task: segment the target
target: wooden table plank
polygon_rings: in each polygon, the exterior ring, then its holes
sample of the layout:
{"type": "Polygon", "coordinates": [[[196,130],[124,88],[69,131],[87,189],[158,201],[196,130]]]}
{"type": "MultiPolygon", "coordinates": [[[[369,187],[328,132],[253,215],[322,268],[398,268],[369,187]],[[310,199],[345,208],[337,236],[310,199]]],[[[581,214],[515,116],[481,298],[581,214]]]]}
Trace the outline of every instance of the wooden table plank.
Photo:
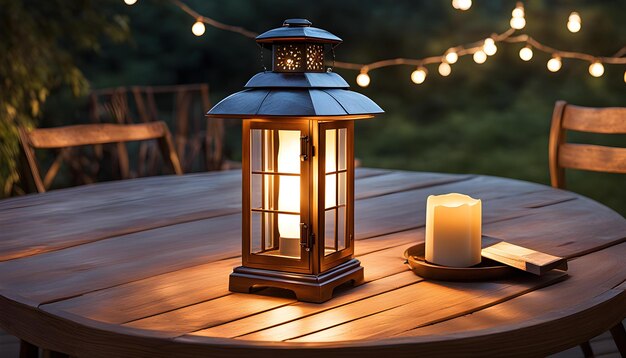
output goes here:
{"type": "MultiPolygon", "coordinates": [[[[197,174],[181,176],[163,176],[98,184],[58,190],[0,201],[0,209],[5,213],[0,218],[0,261],[43,253],[103,239],[176,224],[241,212],[241,175],[239,170],[197,174]],[[42,235],[42,226],[46,227],[45,236],[42,235]],[[22,225],[28,221],[33,225],[22,225]]],[[[393,174],[387,170],[362,168],[355,171],[355,178],[370,178],[393,174]]],[[[367,197],[367,184],[361,194],[367,197]]],[[[404,177],[405,182],[415,177],[404,177]]],[[[432,177],[425,178],[432,183],[432,177]]],[[[447,176],[443,173],[440,180],[447,176]]]]}
{"type": "Polygon", "coordinates": [[[626,276],[626,266],[623,261],[626,256],[626,242],[576,259],[569,262],[568,279],[556,285],[532,292],[504,303],[467,316],[461,317],[434,325],[406,331],[398,336],[425,336],[456,332],[464,332],[487,329],[517,322],[522,322],[529,318],[556,311],[561,311],[604,293],[623,283],[626,276]]]}
{"type": "MultiPolygon", "coordinates": [[[[66,311],[96,320],[113,323],[122,323],[143,318],[170,311],[174,308],[187,306],[230,294],[227,290],[227,281],[233,267],[240,264],[240,257],[222,260],[159,275],[100,290],[41,306],[44,310],[66,311]],[[107,305],[107,302],[116,302],[116,305],[107,305]]],[[[366,281],[375,280],[407,270],[401,257],[403,249],[389,246],[390,238],[357,249],[356,254],[366,269],[366,281]]],[[[415,236],[410,233],[402,233],[403,241],[415,240],[415,236]]],[[[398,237],[397,233],[392,237],[398,237]]]]}
{"type": "Polygon", "coordinates": [[[306,317],[354,302],[360,300],[395,290],[396,289],[419,282],[419,278],[409,271],[403,271],[403,272],[378,279],[352,289],[342,291],[331,300],[320,304],[301,302],[295,302],[292,304],[267,311],[219,325],[189,333],[188,335],[212,337],[234,338],[306,317]]]}
{"type": "Polygon", "coordinates": [[[606,210],[598,203],[587,198],[579,197],[575,200],[535,209],[528,215],[514,219],[510,222],[502,222],[486,225],[483,229],[483,234],[549,254],[564,257],[570,257],[582,255],[613,245],[626,241],[626,221],[615,212],[606,210]],[[549,240],[542,240],[542,238],[549,238],[549,240]]]}
{"type": "Polygon", "coordinates": [[[557,273],[546,276],[487,283],[458,283],[430,282],[424,281],[417,284],[403,287],[380,295],[282,325],[239,337],[243,339],[279,341],[287,340],[306,341],[340,341],[366,338],[365,329],[371,335],[377,332],[399,329],[408,325],[412,327],[442,320],[478,310],[554,282],[564,275],[557,273]]]}
{"type": "MultiPolygon", "coordinates": [[[[202,264],[210,260],[217,260],[240,255],[240,215],[229,215],[204,220],[170,226],[131,234],[35,256],[0,263],[0,271],[5,277],[0,287],[10,287],[24,296],[42,303],[58,300],[176,270],[202,264]],[[50,271],[48,267],[56,267],[55,271],[50,271]],[[68,276],[68,271],[74,274],[68,276]],[[15,268],[23,267],[20,271],[15,268]]],[[[425,214],[415,214],[425,212],[425,204],[413,203],[401,206],[399,210],[394,211],[395,201],[389,201],[386,195],[367,199],[371,205],[377,205],[383,212],[394,214],[397,220],[404,218],[403,222],[397,221],[394,226],[384,221],[377,229],[379,235],[424,225],[425,214]]],[[[493,204],[493,210],[486,211],[485,221],[498,220],[510,210],[519,216],[515,197],[503,197],[486,202],[486,210],[493,204]]],[[[356,226],[356,238],[360,241],[365,235],[361,232],[369,227],[365,224],[356,226]]],[[[372,217],[366,218],[361,217],[362,222],[378,222],[377,212],[368,211],[372,217]]],[[[424,195],[413,194],[417,190],[404,193],[416,196],[415,200],[425,200],[424,195]]],[[[526,202],[518,199],[517,205],[524,206],[526,202]]],[[[527,195],[531,203],[537,204],[531,195],[527,195]]],[[[561,196],[557,196],[554,200],[562,200],[561,196]]]]}
{"type": "MultiPolygon", "coordinates": [[[[0,217],[0,226],[3,230],[0,234],[0,261],[56,250],[102,239],[185,222],[240,212],[241,206],[241,176],[239,171],[225,171],[227,172],[197,174],[186,176],[167,176],[100,184],[98,187],[86,186],[15,198],[1,202],[8,215],[0,217]],[[47,226],[46,236],[41,236],[41,225],[47,226]],[[40,202],[36,209],[31,208],[33,202],[40,202]],[[25,221],[31,222],[33,225],[19,225],[25,221]]],[[[392,173],[386,170],[372,169],[359,169],[354,176],[368,178],[392,173]]]]}
{"type": "MultiPolygon", "coordinates": [[[[113,238],[40,255],[30,258],[0,262],[0,273],[4,273],[5,279],[0,285],[4,287],[10,287],[26,297],[43,303],[57,300],[192,266],[203,264],[209,259],[216,260],[240,255],[240,216],[230,215],[210,219],[175,225],[113,238]],[[92,262],[86,262],[84,258],[93,258],[92,262]],[[18,271],[16,267],[29,267],[18,271]],[[50,271],[48,267],[55,267],[56,271],[50,271]],[[73,272],[72,276],[67,276],[66,272],[73,272]],[[120,248],[111,250],[112,246],[120,248]]],[[[417,202],[398,206],[396,201],[387,199],[394,194],[365,199],[383,212],[392,215],[398,220],[392,225],[384,221],[376,229],[379,235],[425,225],[425,204],[418,201],[425,200],[424,188],[403,193],[414,197],[417,202]]],[[[485,223],[502,219],[501,215],[521,215],[519,211],[528,203],[538,204],[532,194],[526,194],[522,200],[507,196],[485,201],[485,223]]],[[[369,230],[367,223],[380,222],[378,212],[369,211],[371,217],[359,218],[363,225],[356,226],[356,237],[359,242],[365,237],[363,230],[369,230]]],[[[548,200],[560,200],[572,194],[560,194],[548,200]]],[[[431,188],[441,190],[439,185],[431,188]]],[[[539,191],[540,197],[546,196],[539,191]]],[[[543,191],[542,186],[536,186],[543,191]]]]}

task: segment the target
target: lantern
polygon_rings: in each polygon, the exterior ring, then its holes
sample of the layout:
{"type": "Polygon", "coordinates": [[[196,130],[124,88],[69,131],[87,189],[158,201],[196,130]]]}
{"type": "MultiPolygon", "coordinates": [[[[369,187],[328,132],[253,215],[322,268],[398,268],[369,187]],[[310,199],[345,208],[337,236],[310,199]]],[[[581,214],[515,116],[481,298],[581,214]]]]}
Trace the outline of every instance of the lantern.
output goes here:
{"type": "Polygon", "coordinates": [[[327,67],[326,58],[342,40],[325,30],[312,27],[309,21],[302,19],[288,19],[282,26],[259,35],[256,40],[261,46],[272,50],[272,71],[264,71],[253,76],[242,91],[225,98],[208,112],[208,117],[243,119],[242,152],[243,189],[242,202],[242,266],[235,268],[229,279],[229,290],[236,292],[248,292],[257,287],[275,287],[292,290],[300,301],[321,302],[331,299],[334,288],[345,283],[360,284],[363,279],[363,269],[354,255],[354,120],[369,118],[378,113],[383,113],[382,109],[367,97],[351,91],[343,78],[327,67]]]}

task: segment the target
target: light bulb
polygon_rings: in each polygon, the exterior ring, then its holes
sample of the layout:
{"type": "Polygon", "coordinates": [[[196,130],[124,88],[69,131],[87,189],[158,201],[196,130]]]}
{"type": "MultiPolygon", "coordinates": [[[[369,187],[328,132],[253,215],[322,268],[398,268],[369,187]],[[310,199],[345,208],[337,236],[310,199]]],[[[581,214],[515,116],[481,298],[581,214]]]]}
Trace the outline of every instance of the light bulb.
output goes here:
{"type": "Polygon", "coordinates": [[[561,60],[561,58],[557,56],[553,57],[547,62],[547,67],[551,72],[555,72],[559,71],[562,65],[561,60]]]}
{"type": "Polygon", "coordinates": [[[138,1],[136,0],[124,0],[125,4],[129,5],[133,5],[138,1]]]}
{"type": "Polygon", "coordinates": [[[205,32],[205,27],[204,23],[199,20],[195,22],[192,27],[192,33],[196,36],[202,36],[205,32]]]}
{"type": "Polygon", "coordinates": [[[526,21],[524,17],[512,17],[510,21],[510,24],[511,28],[518,30],[522,29],[525,27],[526,23],[526,21]]]}
{"type": "Polygon", "coordinates": [[[581,18],[579,14],[576,12],[572,12],[569,16],[568,21],[573,22],[581,22],[581,18]]]}
{"type": "Polygon", "coordinates": [[[518,2],[516,6],[512,12],[512,17],[517,18],[524,17],[525,15],[523,4],[520,2],[518,2]]]}
{"type": "Polygon", "coordinates": [[[472,5],[472,0],[453,0],[452,2],[452,6],[456,9],[462,10],[464,11],[469,9],[472,5]]]}
{"type": "Polygon", "coordinates": [[[485,62],[487,58],[487,54],[483,51],[481,50],[477,50],[473,55],[473,59],[477,64],[481,64],[485,62]]]}
{"type": "Polygon", "coordinates": [[[370,83],[370,78],[368,74],[364,72],[358,75],[356,79],[357,84],[362,87],[367,87],[370,83]]]}
{"type": "Polygon", "coordinates": [[[624,81],[626,84],[626,70],[624,73],[624,81]]]}
{"type": "Polygon", "coordinates": [[[580,22],[576,22],[570,21],[567,23],[567,27],[570,32],[575,33],[581,30],[581,24],[580,22]]]}
{"type": "Polygon", "coordinates": [[[451,71],[451,67],[447,62],[443,62],[439,65],[438,70],[439,74],[444,77],[450,75],[451,71]]]}
{"type": "Polygon", "coordinates": [[[520,57],[523,61],[527,61],[531,60],[533,56],[533,52],[531,47],[530,46],[526,46],[519,51],[519,55],[520,57]]]}
{"type": "Polygon", "coordinates": [[[416,84],[420,84],[424,82],[426,78],[427,74],[427,69],[421,66],[414,70],[411,74],[411,80],[416,84]]]}
{"type": "Polygon", "coordinates": [[[580,15],[576,12],[572,12],[569,16],[567,26],[568,30],[573,33],[580,31],[581,27],[581,19],[580,15]]]}
{"type": "Polygon", "coordinates": [[[604,71],[604,67],[601,62],[597,61],[595,62],[593,62],[589,67],[589,73],[594,77],[599,77],[603,75],[604,71]]]}
{"type": "Polygon", "coordinates": [[[484,40],[483,49],[484,53],[490,56],[494,55],[497,51],[497,47],[494,40],[492,38],[488,38],[484,40]]]}
{"type": "Polygon", "coordinates": [[[456,51],[452,49],[449,49],[446,53],[445,58],[446,62],[450,63],[448,64],[453,64],[457,62],[458,58],[458,55],[456,51]]]}

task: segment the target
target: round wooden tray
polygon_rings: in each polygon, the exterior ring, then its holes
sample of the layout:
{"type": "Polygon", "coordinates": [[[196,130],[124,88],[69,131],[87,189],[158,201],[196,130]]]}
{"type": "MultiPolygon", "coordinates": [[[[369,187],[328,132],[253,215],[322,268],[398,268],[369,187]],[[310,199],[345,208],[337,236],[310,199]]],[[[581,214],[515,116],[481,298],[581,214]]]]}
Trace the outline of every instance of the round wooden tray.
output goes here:
{"type": "Polygon", "coordinates": [[[518,274],[520,271],[513,268],[483,257],[480,264],[467,268],[449,267],[428,263],[425,259],[425,244],[421,243],[407,249],[404,253],[404,255],[411,270],[418,276],[429,279],[447,281],[482,281],[502,279],[518,274]]]}

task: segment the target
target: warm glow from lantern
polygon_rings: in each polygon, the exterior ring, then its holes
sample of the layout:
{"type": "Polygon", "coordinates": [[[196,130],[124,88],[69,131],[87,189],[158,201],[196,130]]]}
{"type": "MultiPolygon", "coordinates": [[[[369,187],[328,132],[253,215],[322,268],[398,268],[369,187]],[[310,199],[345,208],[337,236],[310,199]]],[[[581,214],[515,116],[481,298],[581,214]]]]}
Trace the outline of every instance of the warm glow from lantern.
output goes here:
{"type": "MultiPolygon", "coordinates": [[[[300,173],[300,131],[295,131],[281,130],[279,133],[279,144],[277,166],[280,173],[300,173]]],[[[287,212],[300,212],[300,176],[293,176],[279,175],[278,211],[287,212]]],[[[278,230],[281,238],[300,238],[300,215],[278,214],[278,230]]]]}
{"type": "Polygon", "coordinates": [[[439,65],[438,70],[439,74],[444,77],[450,75],[451,71],[451,67],[448,63],[444,62],[443,62],[439,65]]]}
{"type": "Polygon", "coordinates": [[[519,55],[520,57],[523,61],[527,61],[531,60],[533,56],[533,52],[531,47],[530,46],[526,46],[519,51],[519,55]]]}
{"type": "Polygon", "coordinates": [[[581,19],[580,15],[576,12],[572,12],[569,17],[568,20],[567,27],[570,32],[575,33],[581,30],[581,19]]]}
{"type": "Polygon", "coordinates": [[[361,73],[357,76],[356,80],[357,84],[362,87],[367,87],[370,83],[370,78],[368,74],[366,73],[361,73]]]}
{"type": "Polygon", "coordinates": [[[624,81],[626,84],[626,70],[624,73],[624,81]]]}
{"type": "Polygon", "coordinates": [[[411,75],[411,79],[414,83],[419,84],[423,83],[425,81],[427,74],[427,70],[423,67],[419,67],[414,71],[413,71],[411,75]]]}
{"type": "Polygon", "coordinates": [[[450,63],[448,64],[453,64],[457,62],[458,58],[458,55],[456,51],[452,49],[449,49],[446,54],[445,57],[446,62],[450,63]]]}
{"type": "Polygon", "coordinates": [[[483,51],[481,50],[477,50],[473,55],[473,59],[477,64],[481,64],[485,62],[487,58],[487,54],[483,51]]]}
{"type": "Polygon", "coordinates": [[[199,20],[195,22],[192,27],[192,33],[196,36],[202,36],[205,32],[205,27],[204,23],[199,20]]]}
{"type": "Polygon", "coordinates": [[[596,61],[589,66],[589,73],[594,77],[599,77],[603,75],[604,71],[604,67],[601,62],[596,61]]]}
{"type": "Polygon", "coordinates": [[[452,6],[456,9],[462,10],[464,11],[469,9],[472,5],[472,0],[452,0],[452,6]]]}
{"type": "Polygon", "coordinates": [[[560,57],[554,56],[556,57],[551,58],[547,63],[547,67],[551,72],[555,72],[559,71],[562,65],[560,57]]]}
{"type": "Polygon", "coordinates": [[[136,0],[124,0],[125,4],[129,5],[133,5],[138,1],[136,0]]]}
{"type": "Polygon", "coordinates": [[[494,40],[492,38],[488,38],[484,40],[483,50],[485,54],[490,56],[494,55],[497,51],[497,47],[494,40]]]}

